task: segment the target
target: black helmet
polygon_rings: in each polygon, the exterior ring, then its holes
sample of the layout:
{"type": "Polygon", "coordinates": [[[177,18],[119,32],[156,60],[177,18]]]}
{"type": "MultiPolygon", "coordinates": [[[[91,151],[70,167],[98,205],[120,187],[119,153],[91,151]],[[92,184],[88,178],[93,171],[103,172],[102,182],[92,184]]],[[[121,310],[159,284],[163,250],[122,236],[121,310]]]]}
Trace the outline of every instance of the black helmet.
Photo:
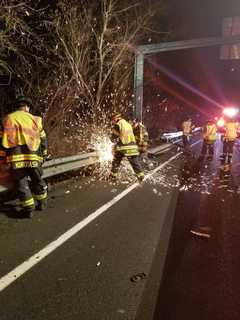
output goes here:
{"type": "Polygon", "coordinates": [[[33,106],[32,101],[29,97],[23,96],[19,96],[16,100],[14,105],[15,105],[16,108],[18,108],[22,106],[23,105],[28,105],[31,109],[33,106]]]}

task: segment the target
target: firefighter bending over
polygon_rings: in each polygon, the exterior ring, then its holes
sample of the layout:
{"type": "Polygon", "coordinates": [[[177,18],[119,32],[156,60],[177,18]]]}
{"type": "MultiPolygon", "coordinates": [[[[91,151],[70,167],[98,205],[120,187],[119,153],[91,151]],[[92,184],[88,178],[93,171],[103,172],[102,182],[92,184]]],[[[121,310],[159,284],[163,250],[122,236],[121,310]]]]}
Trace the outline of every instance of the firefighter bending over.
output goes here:
{"type": "Polygon", "coordinates": [[[217,127],[213,120],[211,119],[209,119],[205,126],[203,128],[203,143],[201,152],[201,156],[202,160],[206,155],[208,155],[208,159],[211,160],[213,159],[214,151],[214,144],[217,138],[217,127]]]}
{"type": "Polygon", "coordinates": [[[31,99],[22,96],[17,99],[15,106],[17,110],[7,115],[3,122],[3,131],[2,144],[6,152],[6,160],[15,179],[18,196],[21,203],[21,213],[22,217],[31,218],[35,209],[42,210],[46,208],[47,202],[47,186],[42,177],[42,169],[41,167],[45,157],[47,156],[47,146],[46,135],[43,129],[42,122],[42,118],[33,115],[29,112],[32,105],[31,99]]]}
{"type": "Polygon", "coordinates": [[[129,161],[139,181],[143,181],[144,175],[141,166],[139,162],[139,153],[132,127],[130,123],[123,119],[120,113],[115,112],[112,116],[112,122],[113,126],[111,139],[114,144],[113,152],[114,157],[113,159],[111,173],[109,177],[115,181],[119,167],[123,158],[126,157],[129,161]]]}
{"type": "Polygon", "coordinates": [[[228,118],[225,124],[224,129],[224,133],[222,137],[223,145],[223,153],[221,157],[223,162],[231,163],[232,159],[233,152],[233,148],[235,141],[238,136],[238,133],[239,125],[237,122],[230,118],[228,118]]]}

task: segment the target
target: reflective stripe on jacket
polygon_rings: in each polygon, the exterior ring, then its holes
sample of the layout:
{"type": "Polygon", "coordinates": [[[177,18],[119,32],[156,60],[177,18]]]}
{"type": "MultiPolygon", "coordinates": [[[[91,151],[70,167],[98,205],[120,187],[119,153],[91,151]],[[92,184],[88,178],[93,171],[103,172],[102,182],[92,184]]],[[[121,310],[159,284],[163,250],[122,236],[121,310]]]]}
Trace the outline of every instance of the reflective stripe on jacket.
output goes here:
{"type": "Polygon", "coordinates": [[[225,125],[225,129],[224,138],[228,141],[233,141],[237,138],[237,134],[238,124],[235,122],[227,122],[225,125]]]}
{"type": "Polygon", "coordinates": [[[210,123],[206,125],[203,130],[203,139],[207,141],[208,142],[212,142],[216,141],[217,137],[217,128],[215,124],[214,123],[210,123]]]}
{"type": "Polygon", "coordinates": [[[116,139],[115,152],[120,152],[127,156],[132,156],[139,155],[139,153],[132,127],[130,123],[123,119],[120,119],[114,127],[112,131],[112,137],[114,141],[116,139]]]}

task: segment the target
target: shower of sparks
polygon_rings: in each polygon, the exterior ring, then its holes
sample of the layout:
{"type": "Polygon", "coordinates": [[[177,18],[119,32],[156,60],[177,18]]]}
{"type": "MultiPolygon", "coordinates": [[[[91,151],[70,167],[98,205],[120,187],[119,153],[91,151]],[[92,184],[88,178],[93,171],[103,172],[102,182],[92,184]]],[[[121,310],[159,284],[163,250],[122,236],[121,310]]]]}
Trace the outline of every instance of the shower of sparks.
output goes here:
{"type": "Polygon", "coordinates": [[[113,148],[113,144],[108,136],[96,136],[92,137],[92,144],[95,151],[97,151],[101,163],[107,161],[112,161],[113,159],[113,154],[112,150],[113,148]]]}

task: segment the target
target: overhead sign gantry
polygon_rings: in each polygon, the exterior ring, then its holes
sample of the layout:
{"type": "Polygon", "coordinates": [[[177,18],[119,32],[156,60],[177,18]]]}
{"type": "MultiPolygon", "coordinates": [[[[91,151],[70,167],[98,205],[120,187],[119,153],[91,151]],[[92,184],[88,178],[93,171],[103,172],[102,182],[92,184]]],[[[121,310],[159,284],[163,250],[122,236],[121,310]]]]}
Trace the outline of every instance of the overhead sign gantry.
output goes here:
{"type": "Polygon", "coordinates": [[[135,58],[134,83],[135,101],[135,106],[134,113],[135,117],[142,121],[143,97],[143,90],[144,68],[144,60],[146,56],[151,54],[163,52],[180,50],[196,48],[216,46],[231,45],[235,44],[240,43],[240,35],[236,35],[229,37],[215,37],[198,39],[179,41],[154,44],[138,46],[136,49],[135,58]]]}

